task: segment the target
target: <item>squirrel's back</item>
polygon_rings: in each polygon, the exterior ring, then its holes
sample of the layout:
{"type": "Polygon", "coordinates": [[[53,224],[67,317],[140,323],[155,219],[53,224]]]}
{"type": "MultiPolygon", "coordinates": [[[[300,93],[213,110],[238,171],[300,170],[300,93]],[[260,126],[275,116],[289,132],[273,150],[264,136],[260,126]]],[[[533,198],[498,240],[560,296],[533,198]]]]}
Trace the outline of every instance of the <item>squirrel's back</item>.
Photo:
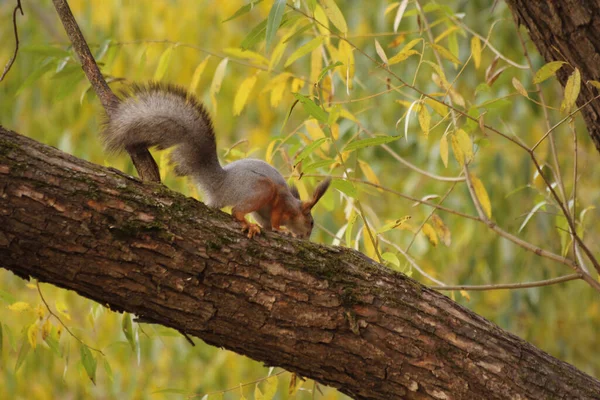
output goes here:
{"type": "Polygon", "coordinates": [[[223,172],[218,160],[214,132],[210,118],[205,108],[194,96],[187,93],[183,88],[171,84],[150,83],[141,85],[134,85],[122,92],[121,101],[114,106],[104,127],[103,135],[107,149],[111,151],[119,151],[141,147],[147,148],[155,146],[160,149],[176,146],[171,155],[171,160],[176,166],[176,172],[180,175],[202,176],[202,181],[215,182],[223,172]]]}

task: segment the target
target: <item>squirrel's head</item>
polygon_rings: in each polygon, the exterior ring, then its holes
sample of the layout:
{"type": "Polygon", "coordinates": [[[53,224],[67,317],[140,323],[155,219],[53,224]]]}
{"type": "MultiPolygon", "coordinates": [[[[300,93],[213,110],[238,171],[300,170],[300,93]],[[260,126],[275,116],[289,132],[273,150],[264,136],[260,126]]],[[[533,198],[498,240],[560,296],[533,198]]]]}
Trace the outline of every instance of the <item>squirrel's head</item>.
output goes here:
{"type": "Polygon", "coordinates": [[[320,199],[324,195],[330,184],[332,178],[327,178],[318,185],[311,200],[307,201],[301,201],[298,191],[294,186],[290,187],[290,191],[293,196],[297,206],[292,208],[299,211],[284,215],[280,224],[284,226],[295,236],[301,238],[309,238],[313,228],[314,222],[311,211],[314,206],[320,199]]]}

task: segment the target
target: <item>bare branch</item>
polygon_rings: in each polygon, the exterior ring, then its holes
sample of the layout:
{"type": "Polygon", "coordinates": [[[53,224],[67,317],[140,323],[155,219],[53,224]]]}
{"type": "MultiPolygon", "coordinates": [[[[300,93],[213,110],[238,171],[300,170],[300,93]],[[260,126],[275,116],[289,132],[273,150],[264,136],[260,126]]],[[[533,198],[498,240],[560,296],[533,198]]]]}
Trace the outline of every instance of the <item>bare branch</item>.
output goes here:
{"type": "Polygon", "coordinates": [[[22,16],[24,15],[23,9],[22,9],[20,0],[17,0],[17,4],[13,11],[13,26],[15,41],[15,49],[13,54],[11,58],[6,65],[2,74],[0,77],[0,82],[3,80],[11,68],[15,61],[18,53],[19,45],[19,41],[17,25],[16,21],[17,11],[20,11],[22,16]]]}

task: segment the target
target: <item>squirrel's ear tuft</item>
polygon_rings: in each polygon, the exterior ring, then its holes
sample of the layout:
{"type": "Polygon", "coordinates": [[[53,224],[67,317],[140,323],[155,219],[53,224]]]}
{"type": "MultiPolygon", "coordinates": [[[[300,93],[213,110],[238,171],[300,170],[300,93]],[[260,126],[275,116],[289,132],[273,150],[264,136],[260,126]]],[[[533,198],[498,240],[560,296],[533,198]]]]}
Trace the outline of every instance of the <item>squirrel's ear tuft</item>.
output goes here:
{"type": "Polygon", "coordinates": [[[313,195],[313,198],[309,201],[303,202],[302,208],[305,213],[308,213],[326,192],[331,182],[331,178],[329,176],[317,186],[313,195]]]}

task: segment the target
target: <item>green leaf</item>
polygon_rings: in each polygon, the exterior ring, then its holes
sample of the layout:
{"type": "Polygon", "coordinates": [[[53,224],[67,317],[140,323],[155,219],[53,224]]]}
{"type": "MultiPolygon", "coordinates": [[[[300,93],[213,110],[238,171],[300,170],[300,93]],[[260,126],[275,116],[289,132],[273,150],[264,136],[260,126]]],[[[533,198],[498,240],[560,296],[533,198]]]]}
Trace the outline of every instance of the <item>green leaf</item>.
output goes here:
{"type": "Polygon", "coordinates": [[[331,64],[324,68],[319,74],[317,82],[320,82],[327,73],[329,71],[334,68],[339,66],[344,65],[344,64],[339,61],[338,61],[333,64],[331,64]]]}
{"type": "Polygon", "coordinates": [[[298,155],[295,160],[296,162],[297,163],[301,161],[309,155],[316,149],[320,147],[323,143],[330,139],[326,138],[328,137],[323,137],[319,139],[314,141],[303,149],[298,155]]]}
{"type": "Polygon", "coordinates": [[[343,14],[337,5],[334,0],[321,0],[322,6],[323,6],[323,10],[328,18],[337,29],[344,34],[347,33],[347,25],[345,20],[343,14]]]}
{"type": "Polygon", "coordinates": [[[19,352],[16,364],[15,365],[15,373],[17,372],[22,365],[31,348],[31,346],[27,337],[27,336],[26,332],[23,336],[23,338],[19,352]]]}
{"type": "Polygon", "coordinates": [[[267,20],[266,29],[266,50],[269,50],[274,40],[277,31],[282,21],[283,13],[285,9],[286,5],[286,0],[275,0],[271,9],[267,20]]]}
{"type": "Polygon", "coordinates": [[[461,61],[449,51],[449,50],[442,46],[434,43],[429,44],[437,51],[439,55],[448,60],[456,64],[461,64],[461,61]]]}
{"type": "Polygon", "coordinates": [[[352,198],[356,198],[357,194],[357,192],[356,188],[352,182],[340,179],[333,179],[331,185],[331,187],[339,190],[343,193],[347,195],[352,198]]]}
{"type": "Polygon", "coordinates": [[[37,69],[33,71],[21,85],[16,92],[15,97],[18,98],[21,93],[24,89],[28,88],[38,81],[43,75],[53,69],[55,64],[47,60],[41,64],[37,69]]]}
{"type": "Polygon", "coordinates": [[[0,290],[0,300],[8,304],[12,304],[16,302],[17,301],[15,297],[9,293],[4,291],[1,288],[0,290]]]}
{"type": "Polygon", "coordinates": [[[313,117],[322,123],[326,123],[328,119],[327,113],[322,109],[315,104],[311,99],[298,93],[294,93],[295,98],[301,103],[306,111],[313,117]]]}
{"type": "Polygon", "coordinates": [[[321,168],[329,167],[336,161],[332,159],[327,159],[329,160],[320,160],[313,163],[307,166],[302,168],[303,173],[310,173],[317,170],[321,168]]]}
{"type": "Polygon", "coordinates": [[[562,67],[566,63],[562,61],[554,61],[546,64],[541,68],[536,73],[533,80],[533,84],[537,84],[542,82],[554,75],[556,71],[562,67]]]}
{"type": "Polygon", "coordinates": [[[88,376],[95,386],[96,375],[97,361],[93,356],[89,348],[84,345],[80,345],[80,351],[81,361],[88,376]]]}
{"type": "Polygon", "coordinates": [[[401,136],[380,136],[382,137],[377,137],[357,140],[353,141],[346,145],[343,151],[353,151],[361,148],[375,146],[388,143],[399,139],[401,136]]]}
{"type": "Polygon", "coordinates": [[[52,351],[53,352],[60,357],[62,357],[62,352],[61,352],[58,340],[51,334],[47,336],[44,339],[45,342],[52,351]]]}
{"type": "Polygon", "coordinates": [[[122,330],[133,351],[136,349],[134,337],[133,333],[133,329],[131,316],[128,312],[123,314],[122,323],[122,330]]]}
{"type": "Polygon", "coordinates": [[[251,11],[254,7],[255,6],[261,2],[263,1],[261,0],[254,0],[249,3],[249,4],[245,5],[240,8],[230,17],[222,21],[223,22],[227,22],[243,15],[251,11]]]}
{"type": "Polygon", "coordinates": [[[324,39],[323,37],[316,37],[299,48],[292,53],[288,58],[283,67],[287,67],[298,59],[309,53],[322,44],[324,39]]]}
{"type": "Polygon", "coordinates": [[[153,80],[160,81],[164,76],[168,68],[173,50],[173,46],[169,46],[162,54],[160,57],[157,68],[154,74],[153,80]]]}
{"type": "Polygon", "coordinates": [[[381,255],[382,259],[386,261],[386,264],[394,269],[398,270],[400,267],[400,262],[397,256],[393,253],[389,252],[386,252],[381,255]]]}

